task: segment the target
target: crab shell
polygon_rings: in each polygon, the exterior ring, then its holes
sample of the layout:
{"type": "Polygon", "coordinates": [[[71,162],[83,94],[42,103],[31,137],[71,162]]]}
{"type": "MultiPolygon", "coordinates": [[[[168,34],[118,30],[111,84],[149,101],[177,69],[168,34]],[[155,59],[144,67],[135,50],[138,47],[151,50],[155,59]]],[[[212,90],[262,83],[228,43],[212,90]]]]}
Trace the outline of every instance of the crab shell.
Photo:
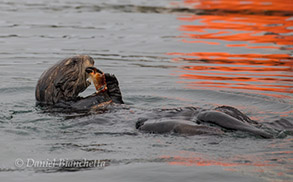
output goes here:
{"type": "Polygon", "coordinates": [[[105,75],[104,73],[99,73],[98,71],[94,71],[90,73],[89,74],[90,78],[92,81],[96,89],[97,94],[98,93],[103,92],[107,90],[107,85],[105,75]]]}

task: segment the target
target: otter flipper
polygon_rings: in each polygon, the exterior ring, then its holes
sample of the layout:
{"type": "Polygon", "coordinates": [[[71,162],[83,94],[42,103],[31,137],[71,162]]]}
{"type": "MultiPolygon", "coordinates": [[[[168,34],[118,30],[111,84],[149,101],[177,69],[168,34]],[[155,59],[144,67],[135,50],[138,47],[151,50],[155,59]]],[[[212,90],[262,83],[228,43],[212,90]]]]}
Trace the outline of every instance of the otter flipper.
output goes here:
{"type": "Polygon", "coordinates": [[[267,130],[272,130],[276,131],[280,134],[281,133],[285,133],[291,135],[293,135],[293,122],[292,120],[288,120],[284,118],[283,118],[270,122],[264,122],[262,126],[262,128],[266,129],[267,130]]]}
{"type": "Polygon", "coordinates": [[[70,102],[71,103],[70,106],[72,109],[79,110],[89,110],[101,104],[101,103],[105,103],[109,102],[109,104],[112,100],[106,92],[101,92],[99,93],[95,93],[91,95],[84,98],[82,98],[76,101],[70,102]]]}
{"type": "Polygon", "coordinates": [[[186,120],[179,120],[181,121],[169,119],[168,120],[162,121],[145,122],[144,120],[139,120],[136,124],[136,128],[140,130],[145,132],[162,134],[165,133],[175,133],[187,135],[198,135],[207,134],[211,135],[216,134],[216,135],[221,134],[223,134],[223,130],[222,132],[221,129],[211,127],[202,125],[197,125],[194,123],[190,121],[186,120]]]}
{"type": "Polygon", "coordinates": [[[71,108],[79,110],[85,110],[96,109],[98,108],[95,108],[100,106],[100,104],[107,103],[114,103],[123,104],[122,95],[120,91],[119,84],[117,79],[114,75],[107,73],[105,75],[107,86],[107,90],[104,92],[97,92],[91,95],[84,98],[81,98],[75,101],[70,103],[71,108]]]}
{"type": "Polygon", "coordinates": [[[124,104],[123,100],[122,99],[122,95],[119,87],[119,83],[115,75],[107,73],[105,73],[105,76],[108,89],[107,92],[109,96],[110,96],[114,103],[123,104],[124,104]]]}
{"type": "Polygon", "coordinates": [[[257,124],[259,123],[251,119],[246,115],[242,113],[242,112],[235,108],[230,106],[218,106],[220,107],[216,107],[215,110],[220,111],[237,119],[243,122],[244,122],[252,124],[257,124]]]}
{"type": "Polygon", "coordinates": [[[259,136],[266,138],[270,138],[274,137],[270,134],[247,123],[244,123],[244,122],[229,115],[225,113],[223,113],[219,111],[203,111],[205,112],[201,112],[197,117],[198,120],[201,121],[210,123],[215,124],[224,128],[232,130],[236,130],[243,131],[259,136]]]}

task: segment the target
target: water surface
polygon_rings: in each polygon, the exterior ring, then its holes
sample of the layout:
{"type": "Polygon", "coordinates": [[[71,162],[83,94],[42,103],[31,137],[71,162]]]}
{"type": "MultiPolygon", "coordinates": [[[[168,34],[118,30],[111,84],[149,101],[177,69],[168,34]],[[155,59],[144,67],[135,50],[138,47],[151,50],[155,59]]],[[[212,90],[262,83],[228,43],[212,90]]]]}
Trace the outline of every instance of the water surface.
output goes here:
{"type": "MultiPolygon", "coordinates": [[[[284,118],[292,120],[292,39],[293,16],[291,0],[261,0],[239,1],[215,0],[191,0],[179,1],[169,0],[157,1],[88,1],[49,0],[32,1],[8,0],[0,3],[0,108],[1,137],[0,158],[0,179],[7,181],[25,180],[30,181],[47,181],[54,180],[89,181],[100,179],[107,181],[147,181],[168,181],[175,180],[192,181],[196,180],[203,181],[289,181],[292,177],[292,136],[280,139],[263,140],[238,133],[222,137],[208,136],[185,136],[144,134],[136,131],[134,124],[138,117],[147,114],[151,108],[169,108],[189,106],[203,107],[207,109],[222,105],[231,105],[241,110],[253,119],[263,122],[284,118]],[[47,113],[35,107],[34,88],[41,73],[59,60],[78,54],[87,54],[95,58],[95,65],[105,72],[113,73],[118,77],[124,99],[129,108],[106,113],[81,116],[77,113],[47,113]],[[76,169],[20,167],[15,166],[16,159],[51,160],[56,159],[81,160],[107,160],[107,166],[102,168],[76,169]]],[[[90,87],[81,95],[88,95],[94,92],[94,87],[90,87]]]]}

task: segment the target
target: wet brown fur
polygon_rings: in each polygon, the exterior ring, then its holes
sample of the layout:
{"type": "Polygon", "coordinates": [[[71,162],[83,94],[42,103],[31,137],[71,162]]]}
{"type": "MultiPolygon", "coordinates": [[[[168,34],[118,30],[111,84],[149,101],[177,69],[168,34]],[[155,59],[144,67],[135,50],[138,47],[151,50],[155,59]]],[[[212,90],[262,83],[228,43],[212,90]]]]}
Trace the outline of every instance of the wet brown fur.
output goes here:
{"type": "Polygon", "coordinates": [[[54,65],[42,74],[37,84],[35,92],[36,100],[41,103],[48,104],[55,104],[61,101],[68,101],[75,100],[80,92],[84,91],[90,84],[87,80],[88,76],[85,69],[94,65],[94,60],[90,56],[84,55],[78,55],[62,60],[54,65]]]}

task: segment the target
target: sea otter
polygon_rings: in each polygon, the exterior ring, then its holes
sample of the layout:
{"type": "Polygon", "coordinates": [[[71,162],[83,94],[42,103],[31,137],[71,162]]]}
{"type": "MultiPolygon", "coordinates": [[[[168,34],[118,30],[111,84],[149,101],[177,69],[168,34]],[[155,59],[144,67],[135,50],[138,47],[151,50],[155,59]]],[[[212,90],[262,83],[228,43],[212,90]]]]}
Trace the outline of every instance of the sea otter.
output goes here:
{"type": "MultiPolygon", "coordinates": [[[[36,99],[38,105],[48,105],[70,109],[75,111],[96,109],[113,104],[123,104],[122,96],[117,78],[109,73],[104,73],[100,70],[94,67],[94,60],[90,56],[84,55],[80,55],[65,59],[55,64],[41,75],[36,87],[36,99]],[[93,82],[97,91],[91,95],[84,98],[79,96],[79,93],[85,90],[90,84],[90,80],[93,82]]],[[[192,107],[169,109],[155,109],[148,115],[139,119],[136,123],[136,129],[146,132],[157,133],[175,133],[191,135],[206,134],[222,134],[227,130],[235,130],[242,131],[247,133],[265,138],[271,138],[275,136],[275,131],[288,130],[292,131],[293,124],[287,120],[283,119],[267,124],[274,127],[268,127],[253,120],[235,108],[228,106],[221,106],[211,110],[207,110],[199,108],[192,107]]]]}
{"type": "MultiPolygon", "coordinates": [[[[62,60],[54,65],[42,74],[38,81],[35,92],[35,96],[37,101],[37,105],[46,106],[52,106],[68,108],[76,110],[85,110],[90,109],[96,107],[100,104],[113,103],[123,104],[123,102],[117,78],[115,76],[108,73],[102,73],[101,71],[94,67],[94,60],[90,56],[84,55],[78,55],[62,60]],[[98,89],[99,85],[97,85],[99,81],[105,84],[107,83],[107,87],[102,90],[84,98],[79,96],[79,93],[83,92],[90,84],[89,77],[91,77],[97,89],[98,89]],[[101,74],[101,77],[96,76],[101,74]]],[[[102,88],[105,85],[101,85],[102,88]]]]}

